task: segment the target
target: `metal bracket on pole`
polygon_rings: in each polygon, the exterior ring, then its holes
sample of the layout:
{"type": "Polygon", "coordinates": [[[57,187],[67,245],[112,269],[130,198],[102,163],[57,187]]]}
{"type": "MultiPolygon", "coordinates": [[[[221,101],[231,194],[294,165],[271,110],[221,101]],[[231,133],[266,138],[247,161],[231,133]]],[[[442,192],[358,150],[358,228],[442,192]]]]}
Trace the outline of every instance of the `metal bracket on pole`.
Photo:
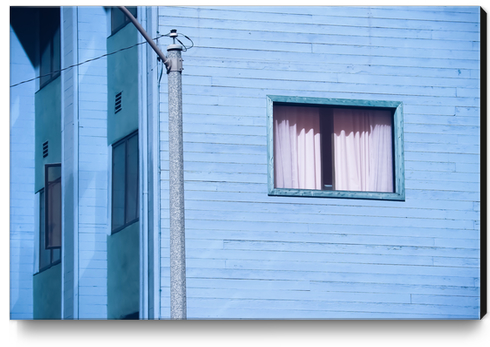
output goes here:
{"type": "Polygon", "coordinates": [[[168,59],[167,72],[167,74],[171,72],[177,71],[178,72],[182,72],[183,68],[183,59],[173,57],[168,59]]]}
{"type": "MultiPolygon", "coordinates": [[[[168,61],[169,59],[169,63],[167,66],[167,73],[174,72],[172,71],[182,72],[183,68],[183,59],[180,58],[180,54],[176,55],[169,54],[168,61]]],[[[172,29],[169,36],[174,39],[173,40],[173,44],[172,44],[167,47],[167,51],[169,52],[174,51],[182,51],[183,47],[180,45],[175,43],[175,41],[178,36],[177,30],[176,29],[172,29]]]]}

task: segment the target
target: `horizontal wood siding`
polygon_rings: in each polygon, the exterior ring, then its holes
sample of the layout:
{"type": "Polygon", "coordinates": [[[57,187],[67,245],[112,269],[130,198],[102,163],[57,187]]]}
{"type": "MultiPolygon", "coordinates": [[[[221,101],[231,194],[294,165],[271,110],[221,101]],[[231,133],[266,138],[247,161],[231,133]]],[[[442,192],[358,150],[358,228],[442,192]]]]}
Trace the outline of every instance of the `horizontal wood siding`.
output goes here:
{"type": "MultiPolygon", "coordinates": [[[[79,319],[107,319],[107,236],[110,218],[108,212],[108,171],[107,120],[107,58],[102,58],[79,67],[78,101],[79,105],[78,172],[78,269],[79,313],[79,319]]],[[[102,7],[78,7],[78,26],[90,25],[91,30],[79,30],[78,45],[78,55],[81,62],[101,55],[106,52],[107,27],[106,23],[107,13],[102,7]]]]}
{"type": "MultiPolygon", "coordinates": [[[[34,164],[34,121],[35,117],[34,98],[36,83],[32,81],[15,87],[10,87],[10,119],[9,123],[10,135],[10,216],[10,258],[10,319],[33,319],[33,299],[34,247],[35,243],[34,238],[37,234],[35,225],[34,164]]],[[[35,71],[23,49],[12,27],[10,27],[10,85],[35,77],[35,71]]]]}
{"type": "MultiPolygon", "coordinates": [[[[62,319],[78,319],[78,307],[79,291],[77,287],[78,262],[76,257],[78,228],[77,219],[78,199],[77,195],[78,187],[78,119],[78,100],[78,85],[79,79],[77,67],[62,72],[62,96],[61,100],[62,108],[61,126],[62,146],[62,191],[63,215],[62,226],[63,230],[62,239],[62,319]]],[[[78,34],[77,30],[78,14],[78,9],[74,7],[65,7],[61,9],[62,21],[62,61],[64,65],[73,65],[78,63],[78,34]]]]}
{"type": "MultiPolygon", "coordinates": [[[[188,318],[321,318],[358,319],[420,318],[473,319],[479,318],[480,189],[479,8],[475,7],[186,7],[160,7],[159,12],[159,33],[168,33],[173,27],[193,39],[195,47],[184,53],[183,92],[188,318]],[[403,102],[406,200],[402,201],[349,200],[267,196],[267,154],[266,95],[396,101],[403,102]]],[[[163,79],[160,97],[162,224],[161,318],[169,318],[168,161],[167,85],[163,79]]],[[[162,48],[171,42],[160,40],[162,48]]]]}

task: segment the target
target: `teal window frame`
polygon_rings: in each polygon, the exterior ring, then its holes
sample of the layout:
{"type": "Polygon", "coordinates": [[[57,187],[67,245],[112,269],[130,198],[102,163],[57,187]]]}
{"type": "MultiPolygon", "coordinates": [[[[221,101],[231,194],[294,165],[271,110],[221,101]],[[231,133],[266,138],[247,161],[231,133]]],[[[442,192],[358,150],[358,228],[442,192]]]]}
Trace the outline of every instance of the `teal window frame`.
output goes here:
{"type": "Polygon", "coordinates": [[[405,201],[404,157],[404,151],[403,147],[404,141],[403,136],[404,132],[403,127],[404,123],[403,118],[403,103],[398,101],[367,100],[347,99],[303,97],[267,95],[267,133],[268,147],[267,151],[268,157],[268,196],[308,197],[363,199],[405,201]],[[380,108],[393,110],[393,153],[395,181],[394,184],[394,192],[375,192],[353,191],[327,190],[294,189],[286,188],[274,188],[274,181],[273,111],[274,104],[297,106],[329,106],[333,107],[337,106],[363,108],[365,109],[374,108],[380,108]]]}

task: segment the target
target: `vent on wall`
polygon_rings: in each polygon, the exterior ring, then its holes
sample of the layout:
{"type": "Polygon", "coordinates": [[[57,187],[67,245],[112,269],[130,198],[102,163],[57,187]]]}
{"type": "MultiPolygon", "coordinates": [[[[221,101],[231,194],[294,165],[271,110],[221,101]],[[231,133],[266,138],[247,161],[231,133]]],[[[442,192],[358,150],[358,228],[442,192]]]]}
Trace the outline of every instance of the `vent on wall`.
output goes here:
{"type": "Polygon", "coordinates": [[[42,144],[43,150],[43,158],[47,157],[48,155],[48,141],[47,141],[42,144]]]}
{"type": "Polygon", "coordinates": [[[122,92],[120,92],[115,95],[115,114],[116,114],[122,110],[122,92]]]}

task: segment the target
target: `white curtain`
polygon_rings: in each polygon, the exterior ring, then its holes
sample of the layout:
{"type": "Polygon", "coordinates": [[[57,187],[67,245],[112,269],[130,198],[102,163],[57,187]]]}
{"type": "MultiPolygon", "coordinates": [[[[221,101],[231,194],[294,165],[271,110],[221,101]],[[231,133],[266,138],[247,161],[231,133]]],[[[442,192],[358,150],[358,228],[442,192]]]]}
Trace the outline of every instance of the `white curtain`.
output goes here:
{"type": "Polygon", "coordinates": [[[350,109],[334,109],[333,113],[334,135],[334,170],[335,190],[362,191],[393,192],[392,140],[391,117],[390,111],[377,110],[373,111],[350,109]]]}
{"type": "Polygon", "coordinates": [[[319,189],[321,189],[322,184],[321,169],[321,152],[319,108],[309,107],[274,106],[274,176],[275,188],[319,189]]]}

